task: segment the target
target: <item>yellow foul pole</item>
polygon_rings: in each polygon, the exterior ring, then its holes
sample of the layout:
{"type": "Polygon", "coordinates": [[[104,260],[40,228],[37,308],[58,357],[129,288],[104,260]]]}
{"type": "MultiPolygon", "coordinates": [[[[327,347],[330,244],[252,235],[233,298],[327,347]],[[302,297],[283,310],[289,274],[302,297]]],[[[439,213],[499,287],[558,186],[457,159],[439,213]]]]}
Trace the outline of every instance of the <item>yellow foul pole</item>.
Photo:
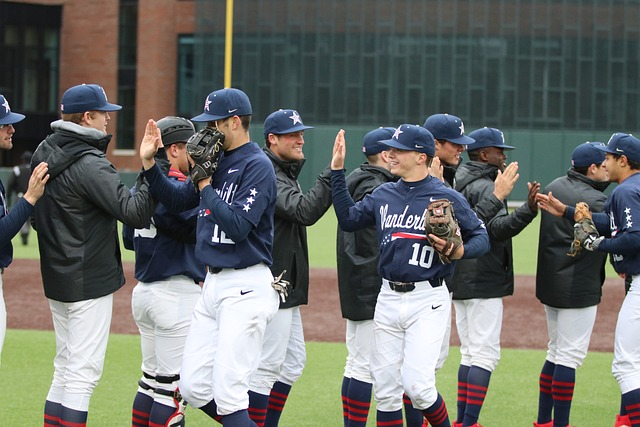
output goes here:
{"type": "Polygon", "coordinates": [[[224,87],[227,88],[231,87],[232,59],[233,26],[233,10],[234,0],[227,0],[226,4],[225,47],[224,81],[224,87]]]}

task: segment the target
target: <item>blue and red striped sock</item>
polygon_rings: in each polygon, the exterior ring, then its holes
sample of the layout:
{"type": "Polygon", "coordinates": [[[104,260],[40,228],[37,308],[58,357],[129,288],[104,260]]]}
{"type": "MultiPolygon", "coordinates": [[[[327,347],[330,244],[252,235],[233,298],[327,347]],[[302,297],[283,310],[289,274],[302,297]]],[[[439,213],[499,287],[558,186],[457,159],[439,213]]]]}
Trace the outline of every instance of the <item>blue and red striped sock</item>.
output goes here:
{"type": "Polygon", "coordinates": [[[547,360],[546,360],[542,368],[539,379],[539,400],[537,422],[538,424],[542,424],[551,422],[552,418],[553,404],[552,385],[554,372],[556,368],[555,364],[547,360]]]}
{"type": "Polygon", "coordinates": [[[348,399],[347,401],[348,395],[348,391],[351,378],[344,376],[343,379],[341,389],[341,395],[343,415],[343,423],[344,427],[348,427],[348,399]]]}
{"type": "Polygon", "coordinates": [[[277,381],[273,386],[269,397],[266,417],[264,427],[277,427],[284,407],[292,386],[279,381],[277,381]]]}
{"type": "Polygon", "coordinates": [[[387,412],[377,410],[376,421],[376,427],[403,427],[402,410],[387,412]]]}
{"type": "Polygon", "coordinates": [[[467,382],[467,395],[465,413],[463,421],[463,426],[472,426],[477,423],[487,392],[490,380],[491,372],[477,366],[471,366],[469,370],[467,382]]]}
{"type": "Polygon", "coordinates": [[[570,413],[575,384],[575,369],[560,365],[556,365],[553,377],[552,387],[553,403],[553,414],[554,426],[566,427],[569,423],[570,413]]]}
{"type": "Polygon", "coordinates": [[[467,384],[470,366],[460,364],[458,371],[458,376],[457,399],[457,415],[456,422],[461,424],[463,421],[466,407],[467,393],[467,384]]]}
{"type": "Polygon", "coordinates": [[[217,412],[217,405],[214,399],[202,407],[198,408],[206,414],[211,418],[220,423],[222,423],[222,418],[217,412]]]}
{"type": "Polygon", "coordinates": [[[442,397],[438,392],[438,396],[436,402],[428,408],[424,409],[422,412],[425,417],[432,427],[450,427],[450,422],[446,405],[442,397]]]}
{"type": "Polygon", "coordinates": [[[85,427],[87,422],[88,412],[86,411],[80,411],[71,409],[61,405],[60,416],[60,427],[85,427]]]}
{"type": "Polygon", "coordinates": [[[45,402],[44,413],[44,427],[55,426],[59,426],[59,420],[61,408],[61,403],[53,402],[48,400],[45,402]]]}
{"type": "Polygon", "coordinates": [[[633,427],[640,426],[640,389],[636,389],[629,392],[622,394],[622,402],[633,427]]]}
{"type": "Polygon", "coordinates": [[[346,412],[345,427],[365,427],[367,422],[370,407],[372,388],[372,384],[351,378],[346,392],[346,412]]]}
{"type": "Polygon", "coordinates": [[[149,424],[149,420],[152,407],[154,402],[153,397],[139,391],[136,395],[134,399],[132,410],[132,427],[147,427],[149,424]]]}
{"type": "Polygon", "coordinates": [[[405,419],[407,427],[422,427],[424,418],[421,411],[413,407],[411,399],[405,394],[403,394],[403,401],[405,413],[405,419]]]}
{"type": "Polygon", "coordinates": [[[257,393],[258,392],[248,391],[249,399],[249,405],[248,412],[250,417],[259,427],[263,427],[265,423],[267,411],[267,407],[269,402],[269,395],[265,395],[257,393]]]}

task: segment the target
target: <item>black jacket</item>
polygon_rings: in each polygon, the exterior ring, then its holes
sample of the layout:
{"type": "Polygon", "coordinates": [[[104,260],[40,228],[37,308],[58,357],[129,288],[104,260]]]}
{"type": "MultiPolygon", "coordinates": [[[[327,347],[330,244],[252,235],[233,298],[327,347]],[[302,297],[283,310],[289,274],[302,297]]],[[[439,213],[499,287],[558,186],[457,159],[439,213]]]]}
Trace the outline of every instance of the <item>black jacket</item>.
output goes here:
{"type": "MultiPolygon", "coordinates": [[[[541,219],[536,278],[536,295],[542,303],[557,308],[582,308],[598,304],[601,299],[601,288],[605,278],[606,253],[583,251],[576,257],[567,256],[573,237],[573,221],[563,218],[559,218],[543,211],[541,219]]],[[[544,189],[544,193],[552,192],[555,197],[567,205],[572,206],[581,201],[586,202],[592,212],[603,212],[607,196],[603,192],[610,183],[593,181],[585,176],[570,169],[565,176],[556,179],[544,189]]]]}
{"type": "Polygon", "coordinates": [[[121,182],[119,174],[105,156],[106,148],[112,136],[93,129],[60,120],[50,124],[54,132],[41,142],[32,158],[32,167],[43,161],[48,163],[50,179],[45,188],[44,194],[35,207],[34,216],[34,225],[38,232],[41,271],[46,298],[64,302],[73,302],[97,298],[113,293],[125,283],[122,266],[117,226],[117,220],[135,228],[145,228],[148,224],[155,207],[147,186],[143,184],[135,195],[131,195],[128,188],[121,182]]]}
{"type": "MultiPolygon", "coordinates": [[[[355,232],[344,232],[338,226],[337,237],[337,266],[339,293],[342,313],[342,317],[348,319],[356,321],[373,319],[374,311],[382,281],[377,272],[379,256],[379,246],[375,226],[355,232]]],[[[383,168],[364,163],[346,178],[347,188],[354,201],[359,201],[381,184],[395,180],[394,176],[387,170],[383,168]]]]}
{"type": "Polygon", "coordinates": [[[282,278],[290,282],[293,288],[285,302],[280,304],[280,308],[289,308],[308,303],[309,271],[308,251],[306,227],[312,225],[318,221],[331,205],[331,195],[330,172],[328,168],[319,176],[314,185],[307,193],[303,193],[297,180],[298,176],[305,161],[284,161],[275,156],[271,150],[265,147],[263,149],[273,164],[276,176],[277,194],[274,221],[274,239],[272,255],[273,263],[271,270],[274,276],[279,275],[283,270],[287,271],[282,278]]]}
{"type": "MultiPolygon", "coordinates": [[[[500,210],[491,217],[484,218],[491,243],[491,250],[481,257],[473,259],[463,259],[458,261],[454,277],[456,287],[453,293],[453,298],[459,300],[477,298],[495,298],[513,294],[514,286],[513,259],[511,238],[524,229],[535,217],[537,213],[530,210],[526,202],[512,212],[508,212],[506,199],[500,210]]],[[[493,197],[494,181],[497,176],[498,168],[494,165],[482,162],[470,161],[459,168],[456,174],[457,190],[461,192],[469,202],[472,208],[476,207],[480,202],[493,197]]]]}

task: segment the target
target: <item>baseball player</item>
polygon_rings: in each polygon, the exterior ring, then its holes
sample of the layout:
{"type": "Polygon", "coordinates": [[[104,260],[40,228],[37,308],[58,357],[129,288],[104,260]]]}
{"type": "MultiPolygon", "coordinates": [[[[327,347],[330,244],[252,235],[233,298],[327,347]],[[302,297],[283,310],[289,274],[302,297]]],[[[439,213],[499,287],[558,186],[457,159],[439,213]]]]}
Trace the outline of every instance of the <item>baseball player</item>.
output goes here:
{"type": "MultiPolygon", "coordinates": [[[[575,256],[567,256],[568,250],[574,238],[574,221],[556,217],[543,210],[540,226],[536,280],[536,296],[544,305],[549,337],[547,355],[539,377],[539,400],[536,427],[564,427],[569,425],[570,412],[575,384],[576,368],[580,366],[585,358],[596,317],[597,305],[600,301],[605,277],[606,253],[583,251],[575,256]]],[[[573,206],[580,201],[586,202],[593,212],[603,212],[607,196],[602,192],[609,186],[607,171],[603,164],[606,155],[596,147],[604,144],[587,142],[579,145],[572,151],[572,166],[565,175],[552,181],[544,190],[544,194],[552,193],[562,203],[573,206]]]]}
{"type": "MultiPolygon", "coordinates": [[[[132,425],[136,427],[178,425],[183,418],[184,404],[177,393],[180,368],[184,345],[191,321],[192,312],[201,290],[199,283],[204,280],[205,268],[195,257],[195,231],[197,216],[197,208],[178,214],[169,213],[164,205],[158,203],[150,227],[134,230],[128,226],[123,227],[123,240],[126,248],[136,250],[135,278],[139,281],[132,291],[132,314],[141,334],[142,368],[143,375],[138,384],[138,391],[133,402],[132,425]]],[[[166,117],[156,122],[162,136],[163,150],[170,167],[168,174],[170,179],[180,182],[186,182],[188,170],[188,161],[186,151],[186,142],[196,131],[190,120],[179,117],[166,117]]]]}
{"type": "MultiPolygon", "coordinates": [[[[488,389],[490,378],[500,359],[500,338],[503,308],[502,298],[513,294],[514,286],[513,259],[511,238],[523,230],[538,214],[536,198],[540,185],[536,182],[528,183],[528,201],[509,214],[506,200],[502,200],[502,209],[490,218],[484,218],[491,243],[491,250],[486,254],[475,259],[463,259],[457,263],[453,281],[456,285],[452,295],[456,314],[456,325],[460,342],[461,361],[458,372],[458,415],[453,427],[480,427],[478,420],[488,389]]],[[[499,129],[484,127],[468,134],[476,142],[467,150],[470,161],[460,166],[456,173],[456,188],[467,200],[472,208],[481,201],[494,198],[494,183],[499,171],[505,171],[507,157],[504,151],[516,148],[505,144],[504,134],[499,129]]]]}
{"type": "MultiPolygon", "coordinates": [[[[98,84],[77,85],[64,92],[61,101],[62,119],[51,123],[53,133],[45,138],[36,149],[32,158],[32,166],[44,160],[49,166],[50,179],[45,193],[36,206],[34,213],[34,227],[37,231],[40,256],[40,265],[44,289],[52,315],[56,339],[53,380],[44,407],[44,425],[70,425],[81,427],[86,425],[90,400],[94,389],[102,373],[112,315],[113,293],[124,285],[125,279],[123,272],[117,226],[117,220],[135,228],[144,228],[150,221],[155,205],[146,185],[142,184],[133,196],[105,154],[111,135],[107,134],[107,125],[110,119],[109,113],[121,109],[119,105],[109,103],[105,91],[98,84]]],[[[143,140],[155,141],[159,136],[154,121],[147,123],[143,140]]]]}
{"type": "MultiPolygon", "coordinates": [[[[6,333],[6,308],[2,288],[2,273],[11,263],[13,259],[13,247],[11,241],[14,236],[18,233],[33,211],[35,204],[44,192],[44,187],[49,178],[47,164],[40,164],[34,170],[30,177],[27,190],[22,198],[14,206],[9,213],[5,188],[0,181],[0,314],[0,357],[6,333]]],[[[10,150],[13,146],[13,136],[15,132],[14,124],[23,120],[26,116],[11,111],[9,103],[4,96],[0,94],[0,150],[10,150]]]]}
{"type": "MultiPolygon", "coordinates": [[[[593,221],[600,235],[591,234],[582,241],[582,247],[589,251],[610,253],[615,271],[625,277],[632,277],[631,287],[622,304],[619,314],[615,332],[612,371],[620,387],[622,395],[622,409],[627,414],[621,414],[616,421],[617,426],[640,426],[640,336],[637,332],[640,326],[640,221],[635,220],[640,211],[640,140],[634,136],[623,133],[614,133],[605,146],[595,146],[605,153],[604,167],[606,168],[610,181],[618,183],[605,203],[604,213],[593,213],[593,221]]],[[[555,215],[573,220],[575,208],[563,204],[551,191],[548,195],[538,195],[540,207],[555,215]]]]}
{"type": "MultiPolygon", "coordinates": [[[[379,253],[375,225],[353,233],[344,232],[338,226],[337,237],[337,267],[339,292],[342,315],[346,320],[346,344],[348,352],[342,384],[343,419],[345,427],[362,427],[366,425],[369,412],[372,390],[372,381],[369,366],[373,333],[375,303],[382,284],[382,279],[377,272],[379,253]]],[[[391,139],[396,130],[391,127],[382,127],[369,132],[364,136],[362,150],[367,160],[346,178],[347,188],[354,201],[359,201],[381,184],[396,181],[396,177],[389,171],[390,165],[388,154],[389,147],[380,141],[391,139]]],[[[409,398],[404,394],[405,418],[408,427],[421,427],[423,422],[422,413],[414,408],[409,398]]]]}
{"type": "Polygon", "coordinates": [[[269,114],[264,123],[265,153],[272,163],[276,174],[277,192],[274,220],[273,264],[270,268],[274,277],[284,272],[282,278],[290,282],[291,290],[285,300],[280,302],[280,309],[267,326],[265,334],[260,363],[252,380],[249,394],[251,419],[260,427],[276,427],[293,384],[301,375],[306,362],[306,353],[300,306],[308,303],[309,267],[306,227],[315,224],[331,206],[331,188],[329,167],[322,173],[308,192],[302,193],[297,178],[305,162],[303,150],[304,143],[304,131],[313,128],[304,124],[298,112],[293,109],[282,109],[269,114]]]}
{"type": "MultiPolygon", "coordinates": [[[[442,180],[446,186],[456,189],[456,171],[462,160],[460,156],[469,146],[473,147],[474,140],[464,134],[464,124],[460,118],[454,115],[438,113],[426,118],[423,127],[431,132],[435,140],[435,156],[430,166],[430,174],[442,180]]],[[[517,163],[513,162],[504,171],[499,171],[494,183],[493,197],[488,197],[478,201],[472,208],[481,220],[485,222],[494,217],[503,207],[503,201],[511,192],[517,180],[517,163]]],[[[445,363],[449,350],[451,327],[451,322],[449,322],[438,362],[437,368],[440,369],[445,363]]],[[[452,296],[456,286],[454,279],[451,277],[445,282],[452,296]]]]}
{"type": "Polygon", "coordinates": [[[450,254],[452,260],[480,256],[490,249],[486,228],[459,193],[446,187],[439,179],[430,176],[428,166],[435,152],[433,135],[421,126],[404,124],[397,128],[392,139],[383,142],[390,147],[389,154],[391,172],[401,178],[397,183],[382,184],[356,204],[347,191],[343,168],[345,152],[344,130],[340,131],[336,138],[331,166],[333,201],[340,228],[345,231],[354,231],[375,225],[380,249],[378,273],[383,279],[375,310],[372,350],[370,365],[376,403],[378,425],[402,426],[402,393],[405,392],[431,425],[435,427],[450,426],[446,404],[435,388],[435,371],[451,308],[449,293],[443,279],[452,275],[455,263],[445,264],[435,252],[441,253],[447,241],[430,235],[435,243],[431,244],[425,235],[425,207],[437,199],[447,199],[454,203],[464,243],[450,254]]]}
{"type": "Polygon", "coordinates": [[[273,278],[269,268],[272,263],[271,250],[273,239],[273,218],[276,199],[276,180],[272,164],[257,144],[251,141],[249,131],[252,109],[246,93],[234,88],[213,91],[206,98],[203,113],[191,119],[197,122],[207,122],[207,126],[216,129],[224,135],[223,151],[212,176],[201,179],[197,182],[174,183],[164,176],[156,165],[153,156],[159,146],[155,143],[141,144],[140,155],[145,171],[143,175],[149,180],[152,191],[169,210],[179,212],[199,205],[196,236],[196,253],[199,261],[208,267],[201,295],[196,304],[185,346],[179,382],[180,391],[190,405],[203,411],[212,418],[220,420],[225,427],[244,427],[253,425],[248,414],[248,396],[249,382],[258,365],[266,326],[278,310],[279,296],[271,285],[273,278]]]}

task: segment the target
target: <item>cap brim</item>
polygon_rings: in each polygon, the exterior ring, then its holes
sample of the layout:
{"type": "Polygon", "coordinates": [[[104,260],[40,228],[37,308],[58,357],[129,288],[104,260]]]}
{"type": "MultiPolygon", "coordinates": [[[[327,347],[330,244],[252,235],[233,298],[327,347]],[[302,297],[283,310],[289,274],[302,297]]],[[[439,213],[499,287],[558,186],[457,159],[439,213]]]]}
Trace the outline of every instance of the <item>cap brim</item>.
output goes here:
{"type": "Polygon", "coordinates": [[[196,122],[206,122],[224,119],[228,117],[232,117],[234,115],[221,116],[217,116],[205,113],[196,116],[190,119],[191,121],[196,122]]]}
{"type": "MultiPolygon", "coordinates": [[[[313,127],[312,126],[298,125],[277,133],[279,135],[285,135],[291,133],[305,130],[309,129],[313,129],[313,127]]],[[[274,133],[275,135],[274,131],[269,133],[274,133]]]]}
{"type": "Polygon", "coordinates": [[[99,108],[95,108],[94,111],[106,111],[108,112],[113,111],[117,111],[122,109],[122,106],[115,104],[108,103],[104,106],[99,108]]]}
{"type": "Polygon", "coordinates": [[[6,116],[1,119],[0,120],[0,125],[5,125],[17,123],[21,121],[25,118],[25,115],[20,114],[11,112],[6,116]]]}
{"type": "Polygon", "coordinates": [[[600,146],[596,145],[593,147],[603,152],[613,154],[621,155],[623,153],[618,153],[605,145],[600,146]]]}
{"type": "Polygon", "coordinates": [[[390,140],[382,140],[377,142],[379,142],[386,145],[387,146],[398,149],[404,151],[418,151],[416,150],[412,150],[408,147],[404,145],[393,139],[388,139],[390,140]]]}
{"type": "Polygon", "coordinates": [[[450,139],[446,139],[446,140],[456,144],[463,145],[471,145],[476,142],[475,141],[474,139],[464,135],[461,136],[456,138],[450,139]]]}

